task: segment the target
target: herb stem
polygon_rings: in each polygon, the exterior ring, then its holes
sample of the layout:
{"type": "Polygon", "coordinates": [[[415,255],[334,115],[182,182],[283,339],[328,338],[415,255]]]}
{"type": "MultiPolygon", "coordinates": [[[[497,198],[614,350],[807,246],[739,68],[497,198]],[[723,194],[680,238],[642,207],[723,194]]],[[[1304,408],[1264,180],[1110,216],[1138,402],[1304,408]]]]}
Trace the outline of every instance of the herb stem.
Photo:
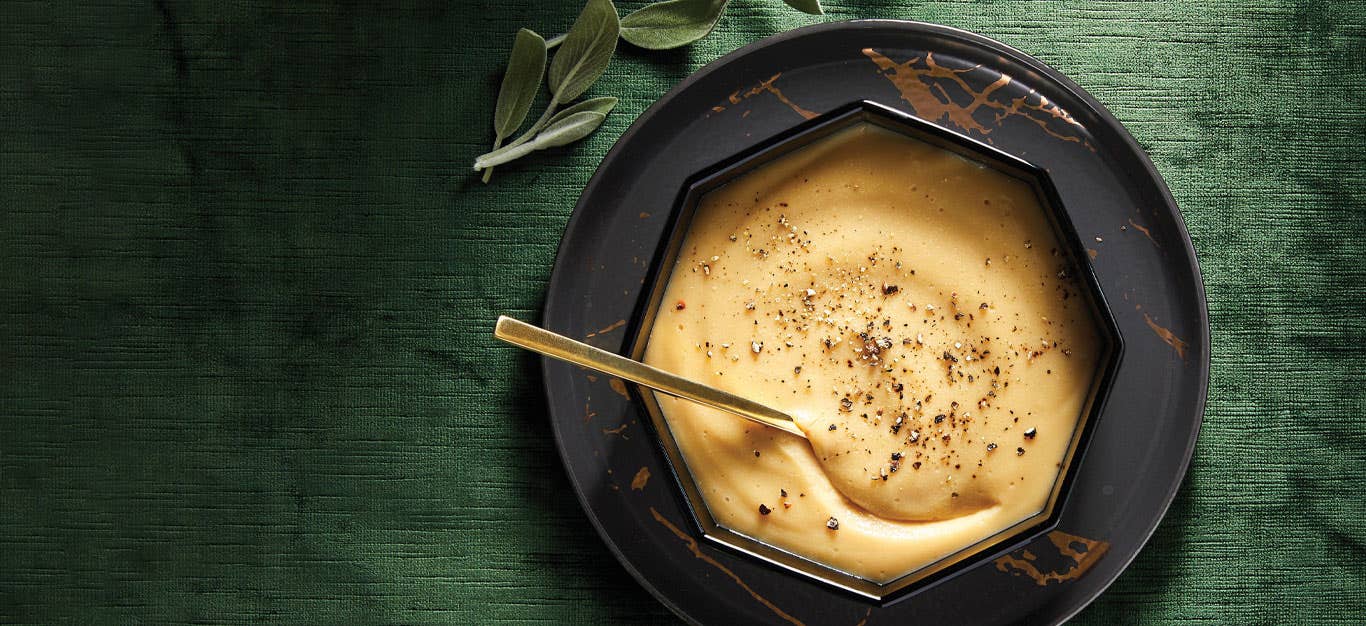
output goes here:
{"type": "Polygon", "coordinates": [[[546,40],[545,44],[547,49],[551,49],[560,44],[565,40],[567,34],[563,34],[546,40]]]}
{"type": "Polygon", "coordinates": [[[474,170],[484,169],[486,172],[495,166],[512,161],[535,151],[537,147],[535,142],[518,145],[509,145],[481,156],[476,159],[474,170]]]}
{"type": "Polygon", "coordinates": [[[520,145],[529,140],[546,125],[554,114],[559,103],[557,96],[552,96],[542,116],[524,133],[506,146],[511,147],[520,145]]]}
{"type": "MultiPolygon", "coordinates": [[[[484,170],[481,180],[482,183],[486,184],[490,181],[493,170],[493,168],[489,167],[484,170]]],[[[496,151],[501,145],[505,137],[498,133],[493,144],[492,150],[496,151]]]]}
{"type": "Polygon", "coordinates": [[[505,154],[513,151],[529,141],[542,129],[553,115],[559,103],[557,98],[552,96],[543,115],[523,134],[505,146],[498,148],[495,142],[495,149],[476,158],[474,170],[485,170],[495,165],[507,162],[533,151],[529,149],[517,152],[515,157],[503,159],[505,154]]]}

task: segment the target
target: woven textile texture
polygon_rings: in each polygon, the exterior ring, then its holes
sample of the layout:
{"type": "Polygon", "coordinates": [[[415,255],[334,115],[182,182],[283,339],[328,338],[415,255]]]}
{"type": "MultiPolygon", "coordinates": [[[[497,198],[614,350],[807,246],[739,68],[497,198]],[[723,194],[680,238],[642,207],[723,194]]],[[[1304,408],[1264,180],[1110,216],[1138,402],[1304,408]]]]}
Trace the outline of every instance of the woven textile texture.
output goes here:
{"type": "Polygon", "coordinates": [[[492,142],[492,104],[516,28],[557,35],[573,21],[579,2],[442,0],[408,5],[152,1],[136,3],[9,2],[0,7],[0,503],[0,622],[609,623],[676,621],[612,559],[578,507],[549,437],[535,359],[494,343],[489,330],[498,313],[536,319],[558,241],[577,195],[610,145],[640,112],[690,72],[747,42],[815,21],[867,17],[907,18],[966,28],[1020,48],[1064,72],[1107,105],[1148,151],[1180,204],[1203,266],[1213,329],[1213,374],[1204,427],[1189,476],[1169,516],[1128,571],[1076,624],[1359,624],[1366,620],[1366,258],[1366,3],[1268,0],[1168,2],[924,2],[828,0],[826,17],[805,16],[774,0],[734,0],[712,35],[685,50],[650,54],[625,47],[590,94],[622,98],[602,129],[586,141],[500,168],[491,185],[481,185],[467,167],[492,142]]]}

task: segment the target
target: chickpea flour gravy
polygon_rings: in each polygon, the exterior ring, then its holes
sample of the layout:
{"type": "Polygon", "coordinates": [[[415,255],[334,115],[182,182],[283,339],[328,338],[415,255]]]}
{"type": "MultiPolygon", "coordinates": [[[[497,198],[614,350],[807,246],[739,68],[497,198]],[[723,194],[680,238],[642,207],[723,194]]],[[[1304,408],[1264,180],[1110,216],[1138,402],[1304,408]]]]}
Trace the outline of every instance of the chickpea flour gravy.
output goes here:
{"type": "Polygon", "coordinates": [[[684,400],[656,395],[663,417],[715,522],[770,545],[869,581],[883,583],[920,569],[1038,514],[1048,503],[1099,369],[1104,343],[1067,258],[1030,184],[929,144],[870,124],[858,124],[770,162],[702,196],[668,281],[643,359],[651,365],[767,404],[794,416],[810,441],[684,400]]]}

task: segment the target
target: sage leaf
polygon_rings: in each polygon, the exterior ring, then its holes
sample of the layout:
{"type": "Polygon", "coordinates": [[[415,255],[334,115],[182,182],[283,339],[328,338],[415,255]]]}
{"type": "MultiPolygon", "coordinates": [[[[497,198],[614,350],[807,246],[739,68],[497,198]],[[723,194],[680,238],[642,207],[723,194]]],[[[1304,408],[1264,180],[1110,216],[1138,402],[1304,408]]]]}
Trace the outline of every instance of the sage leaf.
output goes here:
{"type": "Polygon", "coordinates": [[[547,58],[546,42],[539,34],[527,29],[521,29],[517,34],[501,85],[495,109],[494,128],[499,141],[515,132],[523,123],[540,87],[547,58]]]}
{"type": "Polygon", "coordinates": [[[788,6],[802,12],[813,15],[822,15],[823,13],[819,0],[783,0],[788,6]]]}
{"type": "Polygon", "coordinates": [[[486,171],[494,167],[520,158],[538,149],[536,143],[532,141],[518,145],[511,145],[498,149],[476,158],[474,166],[475,171],[484,170],[486,171]]]}
{"type": "Polygon", "coordinates": [[[548,126],[553,125],[568,116],[583,111],[595,111],[605,116],[614,108],[618,101],[618,98],[610,96],[604,96],[585,100],[562,110],[555,114],[547,123],[548,126]]]}
{"type": "Polygon", "coordinates": [[[548,125],[536,138],[533,143],[540,149],[560,146],[580,140],[598,128],[606,118],[605,114],[595,111],[580,111],[569,115],[557,122],[548,125]]]}
{"type": "MultiPolygon", "coordinates": [[[[520,158],[535,151],[565,145],[584,138],[598,128],[605,119],[606,115],[598,110],[581,110],[569,114],[550,124],[531,141],[517,145],[511,145],[482,155],[475,160],[474,170],[485,170],[520,158]]],[[[580,104],[587,104],[601,99],[595,99],[580,104]]]]}
{"type": "Polygon", "coordinates": [[[549,73],[549,89],[557,102],[568,102],[582,94],[599,78],[610,62],[616,48],[620,27],[619,19],[611,0],[588,0],[583,10],[565,37],[553,59],[549,73]]]}
{"type": "Polygon", "coordinates": [[[727,4],[727,0],[670,0],[646,6],[624,17],[621,22],[621,37],[634,45],[648,49],[670,49],[683,46],[705,37],[715,26],[727,4]]]}

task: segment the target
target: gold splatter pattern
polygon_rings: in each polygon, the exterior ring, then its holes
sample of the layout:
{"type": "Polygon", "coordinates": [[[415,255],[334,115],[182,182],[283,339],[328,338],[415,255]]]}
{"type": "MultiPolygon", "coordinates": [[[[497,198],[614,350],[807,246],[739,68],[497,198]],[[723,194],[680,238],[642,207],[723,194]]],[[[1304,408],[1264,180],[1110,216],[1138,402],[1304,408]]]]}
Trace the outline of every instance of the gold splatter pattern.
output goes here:
{"type": "MultiPolygon", "coordinates": [[[[747,90],[739,89],[731,93],[727,99],[729,105],[737,105],[750,98],[765,93],[771,94],[781,102],[805,119],[812,119],[819,114],[804,108],[794,102],[789,98],[774,84],[781,75],[781,71],[747,90]]],[[[712,112],[723,112],[727,107],[723,105],[712,106],[712,112]]]]}
{"type": "Polygon", "coordinates": [[[585,339],[589,339],[605,334],[622,327],[627,323],[623,318],[597,331],[588,333],[585,339]]]}
{"type": "Polygon", "coordinates": [[[1150,229],[1139,224],[1132,219],[1129,219],[1128,222],[1132,227],[1139,231],[1155,245],[1158,245],[1156,241],[1151,233],[1150,229]]]}
{"type": "Polygon", "coordinates": [[[631,484],[632,490],[640,491],[644,489],[651,475],[648,467],[642,466],[637,472],[633,478],[631,484]]]}
{"type": "Polygon", "coordinates": [[[701,551],[698,541],[669,521],[653,507],[648,507],[655,520],[684,542],[686,546],[693,556],[716,568],[730,578],[756,600],[771,610],[780,618],[797,626],[805,626],[802,622],[784,611],[750,587],[745,581],[727,567],[701,551]]]}
{"type": "Polygon", "coordinates": [[[1037,563],[1038,557],[1028,549],[1022,549],[994,560],[997,571],[1030,578],[1040,587],[1078,579],[1096,564],[1108,550],[1109,542],[1090,539],[1056,530],[1048,533],[1047,537],[1060,556],[1072,562],[1062,570],[1042,572],[1037,563]]]}
{"type": "Polygon", "coordinates": [[[1160,339],[1172,347],[1183,361],[1187,358],[1185,352],[1188,344],[1168,329],[1156,323],[1151,316],[1144,312],[1145,322],[1157,335],[1160,339]]]}
{"type": "Polygon", "coordinates": [[[994,81],[980,89],[974,88],[963,76],[982,69],[981,65],[958,69],[950,68],[940,64],[931,52],[899,63],[871,48],[864,48],[863,52],[896,88],[902,97],[920,117],[936,123],[946,123],[962,131],[988,135],[992,131],[975,116],[981,110],[996,110],[993,122],[998,125],[1007,118],[1018,117],[1032,122],[1048,135],[1060,140],[1080,144],[1095,151],[1085,134],[1085,128],[1069,113],[1035,90],[1005,102],[994,100],[990,96],[1013,82],[1010,76],[1000,72],[994,81]],[[949,92],[950,86],[972,100],[961,106],[949,92]]]}

